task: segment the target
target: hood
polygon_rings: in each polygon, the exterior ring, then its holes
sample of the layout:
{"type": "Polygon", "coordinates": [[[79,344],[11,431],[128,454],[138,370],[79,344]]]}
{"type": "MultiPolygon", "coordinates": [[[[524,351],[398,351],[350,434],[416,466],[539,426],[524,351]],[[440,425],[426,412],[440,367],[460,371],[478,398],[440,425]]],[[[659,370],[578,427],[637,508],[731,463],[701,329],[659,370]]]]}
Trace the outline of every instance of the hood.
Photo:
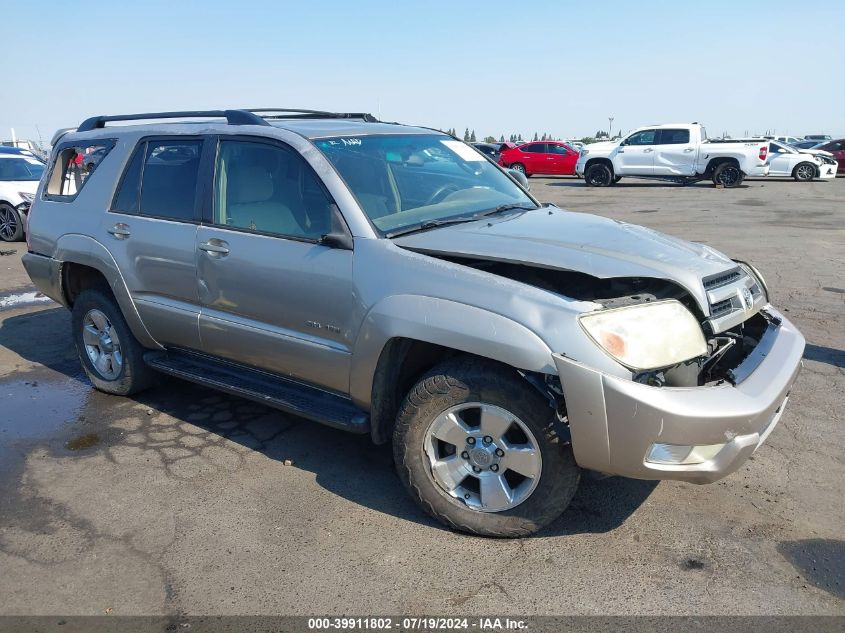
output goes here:
{"type": "Polygon", "coordinates": [[[685,288],[696,300],[706,314],[709,308],[702,281],[703,277],[733,269],[737,265],[726,256],[706,246],[677,239],[643,227],[588,214],[569,212],[550,207],[497,218],[443,227],[395,238],[393,242],[399,246],[427,254],[462,256],[580,272],[599,278],[644,277],[670,280],[685,288]]]}
{"type": "Polygon", "coordinates": [[[583,149],[586,149],[591,151],[596,150],[609,151],[616,147],[619,143],[619,141],[601,141],[584,145],[583,149]]]}
{"type": "Polygon", "coordinates": [[[16,193],[21,192],[35,194],[40,181],[25,180],[27,181],[0,181],[0,191],[4,192],[7,195],[19,199],[16,193]]]}
{"type": "Polygon", "coordinates": [[[796,148],[799,153],[803,154],[818,155],[832,157],[833,155],[831,152],[823,150],[813,149],[798,149],[796,148]]]}

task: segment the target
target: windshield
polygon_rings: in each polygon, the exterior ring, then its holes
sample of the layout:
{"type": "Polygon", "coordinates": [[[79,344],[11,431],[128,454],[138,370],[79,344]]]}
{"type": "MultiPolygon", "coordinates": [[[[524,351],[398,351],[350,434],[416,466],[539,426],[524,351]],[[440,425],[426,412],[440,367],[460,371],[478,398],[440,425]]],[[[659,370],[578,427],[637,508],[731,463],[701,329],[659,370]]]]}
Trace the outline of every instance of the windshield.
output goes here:
{"type": "Polygon", "coordinates": [[[21,157],[16,158],[0,158],[0,181],[39,181],[44,171],[44,164],[39,161],[34,159],[21,157]]]}
{"type": "Polygon", "coordinates": [[[536,203],[513,181],[479,152],[466,144],[442,135],[379,135],[317,139],[315,144],[335,167],[375,227],[383,233],[394,233],[410,227],[447,220],[468,217],[506,205],[523,205],[527,208],[537,208],[536,203]]]}

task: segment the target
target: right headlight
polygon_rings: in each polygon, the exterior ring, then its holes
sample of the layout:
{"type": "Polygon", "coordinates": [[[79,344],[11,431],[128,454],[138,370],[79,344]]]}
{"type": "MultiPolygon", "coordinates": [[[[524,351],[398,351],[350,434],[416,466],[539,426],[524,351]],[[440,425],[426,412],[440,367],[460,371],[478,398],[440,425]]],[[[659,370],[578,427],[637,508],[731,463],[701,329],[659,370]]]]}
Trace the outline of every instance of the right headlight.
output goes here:
{"type": "Polygon", "coordinates": [[[585,148],[582,148],[580,152],[580,156],[585,156],[589,154],[589,150],[585,148]]]}
{"type": "Polygon", "coordinates": [[[634,371],[641,371],[666,367],[704,355],[708,350],[701,327],[691,312],[682,304],[674,299],[651,303],[641,304],[583,314],[579,318],[582,327],[595,343],[623,365],[634,371]]]}
{"type": "Polygon", "coordinates": [[[758,269],[750,263],[740,260],[735,259],[734,262],[740,265],[740,266],[751,278],[756,280],[761,289],[764,294],[767,303],[770,301],[769,296],[770,296],[768,287],[764,278],[758,269]]]}

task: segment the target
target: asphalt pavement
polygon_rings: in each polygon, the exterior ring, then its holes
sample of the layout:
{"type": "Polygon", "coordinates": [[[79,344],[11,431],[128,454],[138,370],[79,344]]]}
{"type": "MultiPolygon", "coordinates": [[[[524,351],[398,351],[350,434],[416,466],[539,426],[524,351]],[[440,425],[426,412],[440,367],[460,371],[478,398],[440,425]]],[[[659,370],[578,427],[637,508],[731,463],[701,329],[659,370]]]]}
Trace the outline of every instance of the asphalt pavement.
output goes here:
{"type": "Polygon", "coordinates": [[[596,213],[704,243],[758,265],[769,283],[775,304],[802,330],[808,342],[804,366],[779,426],[746,465],[725,480],[706,486],[613,478],[585,480],[566,515],[532,539],[492,540],[452,533],[427,517],[406,495],[393,469],[390,448],[172,378],[136,398],[111,397],[93,390],[80,369],[69,335],[69,313],[35,293],[21,265],[24,243],[0,246],[0,614],[443,614],[845,614],[845,528],[843,396],[845,392],[845,181],[802,183],[769,179],[748,182],[740,189],[717,189],[709,184],[683,186],[625,179],[612,188],[590,189],[574,178],[531,178],[536,196],[577,212],[596,213]]]}

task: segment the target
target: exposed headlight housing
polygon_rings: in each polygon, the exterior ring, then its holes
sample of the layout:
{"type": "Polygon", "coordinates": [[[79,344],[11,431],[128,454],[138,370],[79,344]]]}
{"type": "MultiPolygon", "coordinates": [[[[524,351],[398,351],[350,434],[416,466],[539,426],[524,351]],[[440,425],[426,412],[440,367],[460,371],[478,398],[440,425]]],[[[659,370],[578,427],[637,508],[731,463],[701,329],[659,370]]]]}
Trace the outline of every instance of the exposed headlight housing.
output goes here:
{"type": "Polygon", "coordinates": [[[589,150],[585,148],[582,148],[580,152],[580,156],[585,156],[589,154],[589,150]]]}
{"type": "Polygon", "coordinates": [[[22,199],[31,204],[33,202],[34,198],[34,194],[26,192],[18,192],[18,194],[22,199]]]}
{"type": "Polygon", "coordinates": [[[765,296],[767,304],[770,300],[770,295],[769,290],[764,278],[757,268],[747,262],[740,260],[732,260],[736,263],[751,277],[757,281],[765,296]]]}
{"type": "Polygon", "coordinates": [[[682,304],[675,300],[661,301],[587,313],[579,317],[580,324],[593,341],[620,363],[634,371],[642,371],[668,367],[706,354],[707,346],[701,327],[691,312],[682,304]]]}

